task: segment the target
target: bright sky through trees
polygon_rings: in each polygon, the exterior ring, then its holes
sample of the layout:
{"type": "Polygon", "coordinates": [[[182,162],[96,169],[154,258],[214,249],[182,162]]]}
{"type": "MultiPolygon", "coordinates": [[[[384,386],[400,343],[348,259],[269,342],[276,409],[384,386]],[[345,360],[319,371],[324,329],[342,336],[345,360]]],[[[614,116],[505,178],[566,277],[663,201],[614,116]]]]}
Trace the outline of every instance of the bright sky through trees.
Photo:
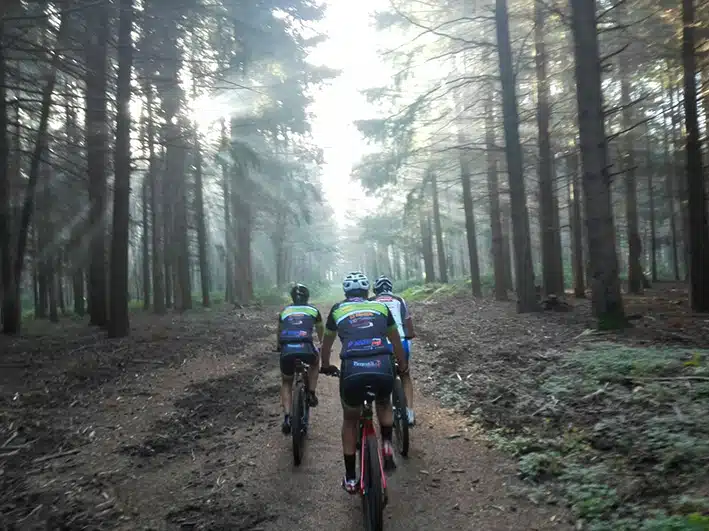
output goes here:
{"type": "Polygon", "coordinates": [[[313,122],[313,136],[315,141],[324,151],[323,182],[327,199],[335,210],[338,223],[342,227],[347,221],[347,212],[357,215],[352,209],[353,201],[364,198],[364,193],[358,183],[352,182],[349,177],[353,167],[365,152],[369,150],[353,123],[356,120],[368,117],[373,111],[359,91],[373,86],[384,85],[390,80],[389,68],[377,54],[378,43],[375,29],[370,26],[372,16],[376,9],[383,7],[382,0],[328,0],[326,16],[321,29],[330,37],[310,55],[311,62],[342,70],[341,76],[318,92],[312,109],[316,116],[313,122]]]}

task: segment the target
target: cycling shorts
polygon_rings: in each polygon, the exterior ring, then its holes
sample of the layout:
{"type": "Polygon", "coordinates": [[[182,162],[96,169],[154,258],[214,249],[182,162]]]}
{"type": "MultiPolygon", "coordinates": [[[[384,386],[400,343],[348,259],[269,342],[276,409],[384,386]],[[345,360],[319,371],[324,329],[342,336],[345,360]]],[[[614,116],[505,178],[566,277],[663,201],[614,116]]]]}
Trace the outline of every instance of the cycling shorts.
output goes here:
{"type": "MultiPolygon", "coordinates": [[[[410,359],[410,340],[401,338],[401,340],[405,352],[407,363],[410,359]]],[[[387,343],[389,351],[393,354],[393,345],[389,342],[387,343]]]]}
{"type": "Polygon", "coordinates": [[[387,404],[392,393],[395,376],[393,360],[390,353],[383,353],[370,356],[362,357],[344,358],[341,363],[340,395],[344,407],[357,408],[361,406],[365,399],[368,385],[376,397],[376,402],[380,404],[387,404]]]}
{"type": "Polygon", "coordinates": [[[319,359],[319,353],[317,348],[310,342],[296,342],[292,343],[281,343],[280,367],[282,375],[291,376],[295,373],[295,364],[296,360],[300,360],[309,365],[315,365],[319,359]]]}

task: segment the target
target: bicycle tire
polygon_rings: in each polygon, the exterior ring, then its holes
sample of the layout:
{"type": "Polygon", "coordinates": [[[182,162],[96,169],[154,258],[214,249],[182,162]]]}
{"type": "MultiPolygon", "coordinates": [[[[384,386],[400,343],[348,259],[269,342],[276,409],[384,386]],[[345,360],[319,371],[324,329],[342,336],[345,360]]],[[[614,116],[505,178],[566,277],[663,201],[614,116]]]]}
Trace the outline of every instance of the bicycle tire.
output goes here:
{"type": "Polygon", "coordinates": [[[365,441],[365,460],[363,472],[365,476],[364,486],[366,490],[362,493],[362,497],[364,520],[364,527],[366,531],[383,531],[383,523],[384,495],[383,489],[378,441],[375,435],[369,435],[365,441]]]}
{"type": "Polygon", "coordinates": [[[398,452],[402,457],[407,457],[410,443],[406,396],[403,389],[403,385],[399,377],[395,377],[392,395],[394,432],[395,445],[398,452]]]}
{"type": "Polygon", "coordinates": [[[302,382],[297,382],[292,405],[291,420],[292,448],[295,467],[301,464],[304,451],[305,439],[305,427],[303,421],[307,406],[307,399],[305,390],[302,382]]]}

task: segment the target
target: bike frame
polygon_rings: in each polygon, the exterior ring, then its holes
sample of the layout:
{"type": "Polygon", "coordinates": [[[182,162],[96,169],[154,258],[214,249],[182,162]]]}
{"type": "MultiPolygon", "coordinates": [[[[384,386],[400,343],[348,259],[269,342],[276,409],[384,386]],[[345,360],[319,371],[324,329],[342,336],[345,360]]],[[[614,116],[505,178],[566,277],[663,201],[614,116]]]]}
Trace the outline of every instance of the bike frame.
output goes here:
{"type": "MultiPolygon", "coordinates": [[[[373,421],[373,416],[372,403],[374,399],[372,395],[371,399],[366,399],[361,409],[360,422],[362,424],[361,433],[360,456],[360,494],[365,495],[365,485],[364,481],[365,477],[364,473],[365,469],[366,440],[369,435],[374,435],[376,438],[376,433],[373,421]]],[[[387,489],[386,475],[384,473],[382,461],[380,456],[379,463],[379,470],[382,481],[382,488],[387,489]]],[[[377,451],[379,455],[379,445],[377,442],[377,451]]]]}

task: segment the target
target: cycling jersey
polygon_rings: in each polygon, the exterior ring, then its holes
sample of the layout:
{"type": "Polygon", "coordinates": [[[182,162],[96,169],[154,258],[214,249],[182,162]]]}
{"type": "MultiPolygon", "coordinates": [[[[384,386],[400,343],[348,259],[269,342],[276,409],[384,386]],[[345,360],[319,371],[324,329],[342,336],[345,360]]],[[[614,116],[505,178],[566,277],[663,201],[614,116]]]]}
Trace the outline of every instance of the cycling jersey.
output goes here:
{"type": "Polygon", "coordinates": [[[385,304],[361,298],[349,298],[332,306],[325,327],[325,334],[332,335],[338,334],[342,343],[342,351],[339,358],[370,356],[388,352],[387,339],[387,333],[396,327],[396,322],[390,310],[385,304]]]}
{"type": "Polygon", "coordinates": [[[402,341],[406,336],[403,322],[410,317],[407,306],[403,298],[400,297],[391,293],[382,293],[369,299],[371,300],[383,303],[387,305],[395,319],[398,331],[402,341]]]}
{"type": "Polygon", "coordinates": [[[309,305],[291,305],[285,307],[279,315],[280,326],[279,339],[279,343],[304,342],[308,342],[312,343],[313,337],[313,328],[323,321],[318,309],[309,305]]]}

